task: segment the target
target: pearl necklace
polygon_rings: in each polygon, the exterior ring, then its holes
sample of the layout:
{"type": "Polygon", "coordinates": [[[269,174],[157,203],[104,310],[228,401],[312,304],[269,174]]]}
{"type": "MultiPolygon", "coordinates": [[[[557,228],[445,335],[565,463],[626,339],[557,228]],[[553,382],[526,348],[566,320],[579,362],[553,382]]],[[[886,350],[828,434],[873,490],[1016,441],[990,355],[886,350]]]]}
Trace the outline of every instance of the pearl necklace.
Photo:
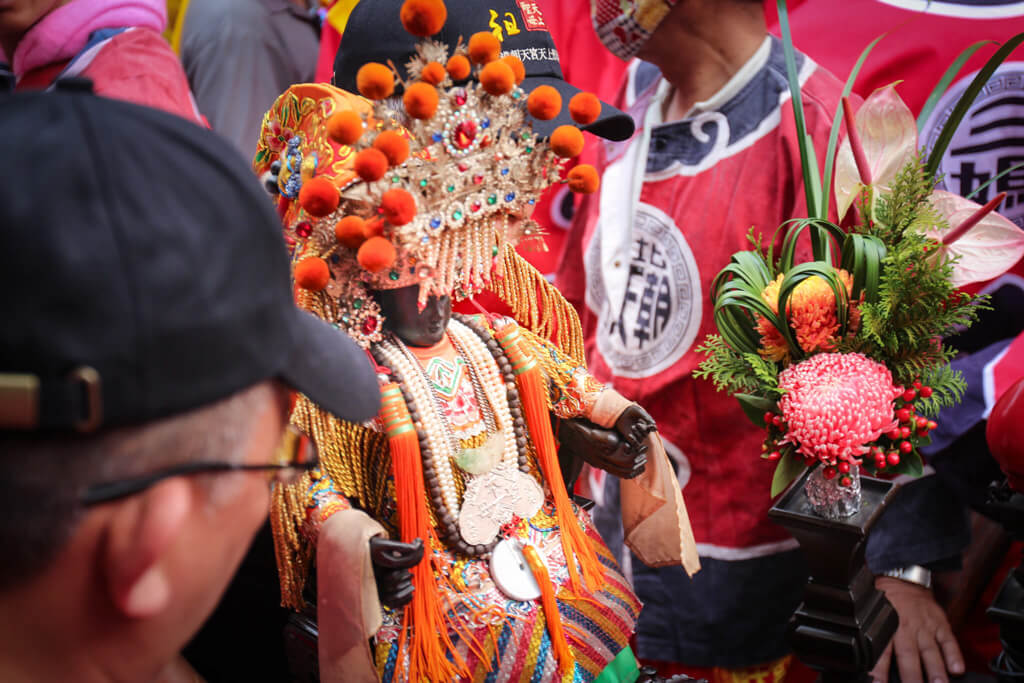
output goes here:
{"type": "Polygon", "coordinates": [[[517,464],[518,450],[515,438],[513,421],[510,413],[503,379],[499,371],[497,364],[485,345],[478,336],[461,322],[453,319],[449,326],[452,340],[457,350],[467,359],[471,372],[475,374],[488,402],[493,410],[498,429],[502,432],[504,440],[503,463],[517,464]]]}
{"type": "Polygon", "coordinates": [[[407,356],[408,351],[404,344],[390,338],[382,342],[379,346],[389,365],[399,376],[413,398],[413,403],[418,409],[420,420],[415,426],[418,432],[426,434],[431,456],[430,462],[437,475],[444,504],[448,510],[458,510],[459,504],[450,458],[452,451],[451,443],[437,400],[418,366],[418,361],[407,356]]]}
{"type": "MultiPolygon", "coordinates": [[[[453,511],[458,511],[460,507],[451,461],[457,447],[438,400],[418,360],[401,341],[390,335],[370,349],[379,364],[388,368],[396,375],[419,438],[424,474],[438,518],[440,532],[448,544],[464,555],[487,556],[498,539],[486,544],[470,545],[461,538],[453,511]]],[[[449,324],[450,337],[457,351],[467,362],[492,410],[496,426],[503,432],[504,442],[502,462],[517,465],[520,471],[529,474],[526,430],[511,365],[491,333],[467,316],[460,316],[449,324]]]]}

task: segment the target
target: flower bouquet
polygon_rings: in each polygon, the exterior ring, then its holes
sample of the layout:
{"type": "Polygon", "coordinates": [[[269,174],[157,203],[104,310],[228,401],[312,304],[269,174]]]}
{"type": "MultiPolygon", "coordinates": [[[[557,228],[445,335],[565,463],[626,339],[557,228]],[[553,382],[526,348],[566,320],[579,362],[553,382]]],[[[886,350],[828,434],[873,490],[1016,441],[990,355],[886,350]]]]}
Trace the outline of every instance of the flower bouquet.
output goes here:
{"type": "MultiPolygon", "coordinates": [[[[699,349],[707,356],[694,375],[712,380],[718,389],[733,393],[749,418],[766,431],[761,458],[777,464],[770,494],[776,496],[808,467],[821,464],[808,478],[807,493],[817,513],[833,519],[851,515],[859,509],[859,473],[920,475],[923,466],[918,450],[928,443],[940,408],[958,403],[966,387],[963,378],[948,365],[955,352],[943,344],[943,337],[973,323],[986,298],[959,291],[962,285],[993,278],[1013,265],[1024,253],[1024,232],[993,211],[1003,196],[981,206],[950,193],[935,191],[936,169],[962,113],[998,65],[1024,36],[1008,41],[979,74],[929,155],[918,150],[916,121],[891,85],[870,95],[854,117],[848,98],[835,116],[823,177],[818,175],[816,157],[805,132],[799,90],[784,4],[780,2],[780,14],[801,149],[809,217],[786,222],[769,246],[751,232],[751,250],[736,253],[712,283],[711,292],[718,334],[709,336],[699,349]],[[812,261],[797,261],[797,242],[805,234],[810,235],[812,261]],[[829,221],[833,163],[839,223],[829,221]],[[848,136],[837,149],[838,131],[844,120],[848,136]]],[[[846,96],[873,43],[865,51],[846,84],[846,96]]]]}

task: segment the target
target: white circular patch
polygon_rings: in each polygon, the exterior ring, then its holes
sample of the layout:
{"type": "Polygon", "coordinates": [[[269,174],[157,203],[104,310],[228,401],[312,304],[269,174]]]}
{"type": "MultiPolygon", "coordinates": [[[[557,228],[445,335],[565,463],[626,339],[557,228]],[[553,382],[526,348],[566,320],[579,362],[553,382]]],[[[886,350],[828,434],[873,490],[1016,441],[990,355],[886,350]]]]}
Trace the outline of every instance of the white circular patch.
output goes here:
{"type": "MultiPolygon", "coordinates": [[[[1024,162],[1024,62],[1009,62],[1003,64],[993,75],[969,109],[953,136],[938,170],[943,179],[937,187],[965,196],[1003,171],[1024,162]]],[[[987,187],[971,199],[982,204],[1003,190],[1009,193],[999,212],[1020,226],[1024,226],[1024,167],[1009,173],[987,187]]],[[[940,100],[924,125],[921,136],[922,147],[930,152],[960,97],[974,78],[973,74],[958,80],[940,100]]]]}
{"type": "Polygon", "coordinates": [[[605,293],[600,267],[600,228],[591,240],[585,257],[588,283],[588,304],[598,315],[597,347],[603,358],[618,377],[642,378],[654,375],[673,365],[690,349],[698,334],[702,312],[702,295],[699,271],[692,252],[681,231],[668,215],[651,205],[639,202],[632,228],[632,240],[626,293],[620,310],[613,312],[605,293]]]}
{"type": "Polygon", "coordinates": [[[1024,3],[1017,0],[960,0],[879,0],[883,3],[903,9],[912,11],[925,12],[929,14],[972,19],[991,19],[1018,16],[1024,14],[1024,3]]]}
{"type": "Polygon", "coordinates": [[[541,590],[524,555],[520,543],[515,540],[503,539],[493,549],[489,565],[491,575],[498,589],[508,598],[518,601],[532,601],[541,597],[541,590]]]}

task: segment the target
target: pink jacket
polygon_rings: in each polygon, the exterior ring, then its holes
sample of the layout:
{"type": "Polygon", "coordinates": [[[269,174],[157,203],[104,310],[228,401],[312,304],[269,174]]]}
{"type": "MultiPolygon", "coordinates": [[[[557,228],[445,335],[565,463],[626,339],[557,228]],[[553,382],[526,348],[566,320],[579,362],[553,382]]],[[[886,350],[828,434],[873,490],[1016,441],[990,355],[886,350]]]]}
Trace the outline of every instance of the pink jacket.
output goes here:
{"type": "Polygon", "coordinates": [[[57,74],[86,76],[92,79],[97,94],[162,109],[199,122],[203,120],[197,111],[183,70],[175,54],[160,34],[166,24],[166,8],[164,0],[74,0],[46,15],[28,31],[15,50],[11,64],[19,89],[46,88],[57,74]],[[98,29],[129,29],[102,41],[89,45],[90,38],[98,29]]]}

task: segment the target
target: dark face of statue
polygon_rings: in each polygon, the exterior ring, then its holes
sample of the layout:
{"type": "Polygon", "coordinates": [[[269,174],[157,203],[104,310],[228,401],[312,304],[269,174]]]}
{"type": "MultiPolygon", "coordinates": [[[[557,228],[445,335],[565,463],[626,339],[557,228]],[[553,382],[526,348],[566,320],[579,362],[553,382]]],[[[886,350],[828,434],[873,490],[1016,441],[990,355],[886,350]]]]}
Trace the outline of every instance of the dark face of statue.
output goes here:
{"type": "Polygon", "coordinates": [[[429,296],[425,307],[421,312],[418,308],[419,285],[413,285],[396,289],[374,291],[373,295],[380,307],[385,320],[384,328],[392,332],[408,346],[419,347],[426,347],[434,345],[442,339],[451,316],[451,301],[449,296],[429,296]]]}

